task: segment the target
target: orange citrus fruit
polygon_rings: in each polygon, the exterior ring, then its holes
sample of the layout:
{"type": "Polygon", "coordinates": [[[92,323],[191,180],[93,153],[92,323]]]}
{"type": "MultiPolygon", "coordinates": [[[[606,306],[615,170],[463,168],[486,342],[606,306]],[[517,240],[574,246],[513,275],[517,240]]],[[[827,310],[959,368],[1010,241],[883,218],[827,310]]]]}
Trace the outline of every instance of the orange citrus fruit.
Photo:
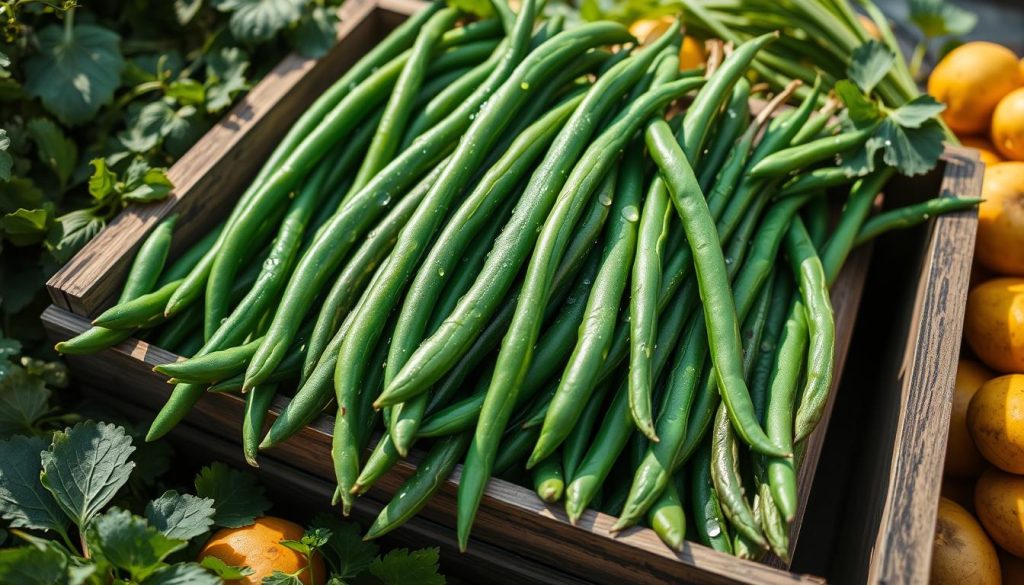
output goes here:
{"type": "Polygon", "coordinates": [[[968,429],[967,420],[968,408],[972,398],[983,384],[994,377],[993,373],[977,362],[961,359],[957,367],[944,469],[946,476],[965,478],[977,477],[986,467],[985,460],[975,445],[968,429]]]}
{"type": "Polygon", "coordinates": [[[1000,101],[994,111],[991,126],[991,136],[994,145],[1005,158],[1017,161],[1024,161],[1024,88],[1018,88],[1005,96],[1000,101]]]}
{"type": "Polygon", "coordinates": [[[248,577],[230,583],[241,585],[259,585],[265,577],[270,576],[275,570],[291,574],[301,571],[299,578],[306,585],[321,585],[327,580],[323,558],[318,554],[314,554],[308,568],[305,556],[281,544],[280,540],[300,540],[304,533],[303,527],[290,521],[275,517],[263,516],[252,525],[239,528],[228,528],[217,531],[199,553],[198,559],[213,555],[231,566],[248,566],[253,572],[248,577]]]}
{"type": "Polygon", "coordinates": [[[1008,473],[995,468],[990,468],[979,478],[975,488],[975,507],[978,518],[988,534],[995,543],[1009,553],[1019,556],[1024,556],[1024,477],[1008,473]]]}
{"type": "Polygon", "coordinates": [[[1001,581],[1000,568],[996,550],[983,529],[969,512],[959,505],[946,498],[940,498],[934,540],[930,584],[935,585],[999,585],[1001,581]]]}
{"type": "Polygon", "coordinates": [[[1024,276],[1024,162],[1004,162],[986,168],[983,179],[982,194],[983,202],[979,205],[977,235],[975,256],[977,260],[997,273],[1024,276]]]}
{"type": "Polygon", "coordinates": [[[1024,372],[1024,278],[995,278],[975,287],[968,293],[964,330],[968,344],[977,356],[988,366],[1002,373],[1024,372]]]}
{"type": "Polygon", "coordinates": [[[1001,99],[1024,83],[1016,55],[1006,47],[991,42],[969,42],[956,48],[945,56],[934,69],[928,81],[928,93],[947,106],[942,116],[955,133],[976,134],[987,132],[993,112],[1001,99]]]}
{"type": "Polygon", "coordinates": [[[967,413],[967,425],[974,443],[982,455],[992,464],[1010,473],[1024,473],[1024,375],[1013,374],[993,379],[983,384],[974,395],[970,402],[967,413]]]}

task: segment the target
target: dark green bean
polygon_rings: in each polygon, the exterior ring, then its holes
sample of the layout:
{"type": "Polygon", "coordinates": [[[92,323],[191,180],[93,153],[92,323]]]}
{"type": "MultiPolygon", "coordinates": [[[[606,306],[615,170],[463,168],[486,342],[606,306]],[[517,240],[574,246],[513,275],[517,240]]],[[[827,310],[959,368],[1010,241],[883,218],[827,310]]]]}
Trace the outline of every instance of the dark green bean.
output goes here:
{"type": "Polygon", "coordinates": [[[739,473],[739,455],[737,442],[724,404],[720,404],[716,415],[711,438],[711,475],[722,510],[737,532],[759,548],[766,549],[768,545],[758,520],[743,496],[743,488],[739,473]]]}
{"type": "Polygon", "coordinates": [[[277,384],[272,383],[255,387],[246,395],[244,417],[242,427],[242,439],[243,453],[248,464],[254,467],[259,467],[257,460],[258,452],[258,446],[267,412],[276,394],[277,384]]]}
{"type": "Polygon", "coordinates": [[[534,465],[532,472],[534,490],[543,502],[555,503],[561,500],[565,485],[562,468],[562,454],[556,451],[550,456],[534,465]]]}
{"type": "Polygon", "coordinates": [[[694,515],[694,524],[699,542],[712,549],[732,555],[733,551],[732,541],[728,532],[728,523],[722,511],[711,475],[711,449],[709,441],[705,441],[697,450],[691,466],[692,482],[691,499],[694,515]]]}
{"type": "Polygon", "coordinates": [[[854,245],[858,246],[889,231],[913,227],[941,214],[972,209],[981,203],[982,199],[961,197],[941,197],[883,212],[865,222],[858,233],[854,245]]]}
{"type": "Polygon", "coordinates": [[[669,482],[662,494],[648,512],[648,523],[662,541],[671,549],[678,552],[682,552],[684,544],[686,520],[684,507],[675,480],[669,482]]]}

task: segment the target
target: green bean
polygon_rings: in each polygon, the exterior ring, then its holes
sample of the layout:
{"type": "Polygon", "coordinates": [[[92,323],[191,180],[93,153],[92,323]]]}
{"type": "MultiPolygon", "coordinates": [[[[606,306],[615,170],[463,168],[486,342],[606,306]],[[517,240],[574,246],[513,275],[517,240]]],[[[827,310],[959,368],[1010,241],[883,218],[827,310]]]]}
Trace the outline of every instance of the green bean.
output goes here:
{"type": "Polygon", "coordinates": [[[684,544],[686,520],[684,507],[675,480],[669,482],[662,494],[648,512],[648,523],[662,541],[671,549],[678,552],[682,552],[684,544]]]}
{"type": "Polygon", "coordinates": [[[709,441],[705,441],[697,451],[691,466],[692,482],[692,501],[694,516],[694,525],[696,529],[698,540],[703,544],[715,550],[729,554],[733,554],[732,541],[728,532],[728,523],[722,511],[711,475],[711,450],[709,441]]]}
{"type": "Polygon", "coordinates": [[[242,372],[255,350],[262,341],[261,337],[243,345],[212,351],[188,360],[158,365],[154,367],[153,371],[184,382],[195,383],[214,383],[231,377],[242,372]]]}
{"type": "MultiPolygon", "coordinates": [[[[775,118],[751,157],[750,168],[752,169],[765,158],[787,147],[802,144],[795,142],[795,138],[807,123],[813,112],[815,103],[823,88],[822,78],[818,77],[815,81],[811,96],[804,100],[796,110],[789,111],[779,115],[775,118]]],[[[795,84],[791,84],[779,95],[786,95],[795,89],[795,84]]]]}
{"type": "Polygon", "coordinates": [[[828,166],[807,171],[797,175],[784,185],[778,196],[780,198],[814,192],[848,184],[853,180],[842,167],[828,166]]]}
{"type": "Polygon", "coordinates": [[[791,145],[803,144],[812,140],[821,134],[831,119],[838,106],[838,102],[830,100],[822,109],[814,114],[795,135],[792,140],[791,145]]]}
{"type": "MultiPolygon", "coordinates": [[[[268,379],[267,384],[277,383],[293,379],[298,377],[300,367],[302,359],[302,353],[298,348],[294,348],[282,362],[279,367],[268,379]]],[[[239,374],[228,379],[218,382],[207,387],[207,392],[219,393],[232,392],[236,392],[241,393],[244,379],[243,375],[239,374]]]]}
{"type": "Polygon", "coordinates": [[[874,132],[878,123],[860,129],[844,132],[835,136],[830,136],[792,147],[777,151],[767,156],[752,167],[749,172],[752,177],[779,177],[829,159],[863,145],[874,132]]]}
{"type": "MultiPolygon", "coordinates": [[[[520,430],[516,429],[513,433],[508,433],[503,437],[494,462],[494,477],[500,477],[518,468],[528,455],[531,445],[535,443],[538,433],[538,428],[520,430]]],[[[462,469],[465,474],[465,462],[462,469]]]]}
{"type": "Polygon", "coordinates": [[[972,209],[981,203],[982,199],[962,197],[940,197],[881,213],[865,222],[857,235],[854,246],[858,246],[889,231],[913,227],[941,214],[972,209]]]}
{"type": "MultiPolygon", "coordinates": [[[[786,324],[780,341],[768,394],[768,405],[765,419],[765,423],[772,437],[788,444],[792,441],[793,411],[795,407],[796,388],[798,384],[807,344],[806,335],[801,335],[801,329],[806,327],[802,313],[791,312],[786,324]]],[[[796,499],[796,477],[792,456],[786,457],[768,456],[767,461],[767,475],[771,488],[773,500],[786,521],[790,522],[795,519],[798,503],[796,499]]]]}
{"type": "Polygon", "coordinates": [[[549,457],[537,463],[533,468],[532,474],[534,490],[542,501],[549,503],[555,503],[561,500],[564,490],[564,480],[561,461],[561,454],[556,451],[549,457]]]}
{"type": "Polygon", "coordinates": [[[581,415],[572,429],[562,446],[562,466],[567,484],[571,482],[585,455],[593,434],[594,427],[606,404],[605,398],[613,385],[606,383],[600,385],[587,403],[581,415]]]}
{"type": "Polygon", "coordinates": [[[404,131],[414,104],[415,97],[423,82],[426,73],[428,60],[442,35],[455,21],[459,13],[450,7],[439,11],[428,20],[421,29],[384,108],[383,115],[354,181],[353,190],[361,189],[373,175],[377,173],[395,153],[398,148],[400,139],[404,131]]]}
{"type": "Polygon", "coordinates": [[[708,341],[718,385],[737,431],[744,440],[759,452],[786,455],[787,451],[773,444],[767,437],[754,417],[749,395],[741,370],[742,352],[739,336],[737,314],[721,248],[717,243],[717,231],[690,167],[666,125],[656,121],[648,127],[648,145],[668,185],[675,206],[682,219],[692,249],[707,323],[708,341]]]}
{"type": "Polygon", "coordinates": [[[442,326],[421,344],[385,391],[385,395],[413,393],[431,385],[458,360],[504,299],[520,266],[535,242],[536,231],[554,203],[554,198],[566,180],[566,174],[586,145],[587,140],[604,114],[612,108],[631,82],[641,75],[647,61],[639,61],[639,66],[626,62],[616,65],[613,70],[626,70],[630,75],[608,74],[601,76],[561,131],[528,185],[513,215],[513,220],[500,235],[480,277],[442,326]]]}
{"type": "Polygon", "coordinates": [[[418,108],[419,112],[411,121],[402,142],[403,149],[408,147],[417,137],[441,121],[456,108],[461,101],[467,99],[487,78],[503,57],[502,45],[498,47],[489,59],[474,67],[467,73],[449,84],[429,102],[418,108]]]}
{"type": "MultiPolygon", "coordinates": [[[[474,66],[489,58],[503,43],[508,41],[503,38],[494,38],[490,39],[483,39],[461,44],[436,54],[431,60],[427,72],[428,79],[450,70],[470,66],[474,66]]],[[[441,48],[444,44],[442,36],[442,42],[437,45],[441,48]]]]}
{"type": "Polygon", "coordinates": [[[724,107],[724,117],[718,125],[711,145],[699,166],[699,181],[702,191],[709,192],[713,185],[716,177],[729,157],[749,120],[749,111],[750,85],[747,80],[741,78],[734,84],[729,102],[724,107]]]}
{"type": "Polygon", "coordinates": [[[463,456],[470,442],[471,434],[467,432],[454,435],[437,441],[417,467],[415,472],[395,493],[388,504],[383,508],[374,522],[369,528],[364,538],[368,540],[377,538],[393,530],[418,513],[441,486],[463,456]]]}
{"type": "Polygon", "coordinates": [[[254,467],[259,467],[257,460],[259,439],[262,434],[263,426],[267,412],[276,394],[277,388],[276,384],[259,385],[246,394],[244,416],[242,427],[242,439],[243,453],[248,464],[254,467]]]}
{"type": "MultiPolygon", "coordinates": [[[[547,411],[540,435],[527,464],[527,468],[548,457],[568,436],[578,421],[593,392],[601,364],[609,348],[631,263],[636,247],[636,225],[642,190],[642,162],[639,149],[635,149],[624,165],[623,177],[618,184],[611,214],[612,220],[602,254],[601,267],[590,290],[575,347],[563,371],[555,394],[547,411]]],[[[609,174],[609,181],[615,181],[617,171],[613,169],[609,174]]]]}
{"type": "Polygon", "coordinates": [[[312,332],[303,367],[302,382],[306,381],[320,362],[340,324],[364,291],[364,286],[393,248],[399,233],[422,201],[432,184],[440,175],[441,170],[439,166],[431,172],[385,216],[381,222],[366,235],[363,242],[341,270],[323,302],[312,332]]]}
{"type": "Polygon", "coordinates": [[[466,471],[460,484],[460,509],[464,511],[459,522],[461,543],[465,543],[472,518],[483,492],[489,465],[496,446],[494,429],[502,429],[508,418],[508,408],[513,402],[529,362],[530,350],[539,331],[541,317],[532,308],[543,303],[550,289],[554,260],[564,251],[568,236],[563,230],[563,222],[572,223],[581,211],[581,204],[592,192],[610,160],[606,153],[620,150],[642,122],[672,99],[694,88],[702,80],[681,80],[650,91],[631,105],[590,147],[565,184],[567,196],[560,198],[545,222],[529,265],[513,322],[503,342],[489,390],[482,409],[474,442],[467,456],[466,471]]]}
{"type": "Polygon", "coordinates": [[[785,563],[789,562],[789,550],[788,527],[773,499],[769,483],[760,483],[757,488],[760,501],[760,516],[762,528],[771,551],[785,563]]]}
{"type": "MultiPolygon", "coordinates": [[[[153,231],[141,245],[134,259],[118,302],[120,304],[133,300],[150,291],[157,282],[169,252],[174,226],[177,220],[177,215],[172,215],[156,225],[153,231]]],[[[94,326],[78,335],[65,341],[58,342],[55,346],[56,351],[70,355],[77,355],[93,353],[120,343],[132,335],[135,329],[111,329],[104,327],[94,326]]]]}
{"type": "Polygon", "coordinates": [[[165,324],[152,344],[156,346],[173,352],[180,356],[191,355],[182,350],[183,343],[199,328],[201,329],[202,317],[201,307],[195,306],[165,324]]]}
{"type": "Polygon", "coordinates": [[[168,283],[154,291],[137,297],[133,299],[113,306],[93,320],[92,325],[111,329],[132,329],[142,327],[161,318],[165,303],[185,279],[178,279],[168,283]]]}
{"type": "Polygon", "coordinates": [[[724,404],[720,404],[715,419],[711,440],[711,475],[722,510],[738,533],[743,535],[749,542],[763,549],[768,546],[759,522],[743,496],[743,487],[739,475],[738,461],[739,457],[738,447],[728,415],[724,404]]]}
{"type": "Polygon", "coordinates": [[[223,229],[225,223],[221,222],[205,234],[202,238],[183,253],[164,271],[156,285],[156,288],[161,288],[171,282],[184,278],[201,260],[213,246],[223,229]]]}

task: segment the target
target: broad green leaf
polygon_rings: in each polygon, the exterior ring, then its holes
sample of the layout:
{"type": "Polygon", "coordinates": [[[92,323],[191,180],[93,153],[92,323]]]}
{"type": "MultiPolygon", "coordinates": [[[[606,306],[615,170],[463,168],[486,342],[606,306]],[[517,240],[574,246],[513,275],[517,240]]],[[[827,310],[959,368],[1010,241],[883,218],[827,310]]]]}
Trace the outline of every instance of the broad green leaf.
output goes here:
{"type": "Polygon", "coordinates": [[[162,137],[161,129],[167,117],[173,114],[169,106],[160,100],[149,103],[136,110],[129,116],[126,129],[117,135],[119,142],[129,151],[137,153],[145,153],[151,151],[160,144],[162,137]]]}
{"type": "Polygon", "coordinates": [[[149,525],[168,537],[187,541],[207,532],[213,524],[214,509],[212,500],[170,490],[148,504],[145,510],[145,515],[149,525]]]}
{"type": "Polygon", "coordinates": [[[70,560],[66,553],[54,547],[38,548],[34,546],[25,546],[0,550],[0,583],[15,585],[69,585],[70,581],[68,573],[70,560]]]}
{"type": "Polygon", "coordinates": [[[44,200],[44,194],[30,179],[18,176],[12,176],[8,182],[0,182],[0,212],[5,213],[13,212],[20,208],[33,209],[41,206],[44,200]]]}
{"type": "Polygon", "coordinates": [[[89,163],[93,166],[94,170],[88,181],[89,192],[96,201],[104,201],[110,194],[114,192],[117,179],[116,174],[108,168],[106,161],[101,158],[95,158],[89,163]]]}
{"type": "Polygon", "coordinates": [[[925,36],[931,38],[950,35],[962,36],[972,31],[977,23],[977,17],[974,13],[943,0],[909,0],[909,7],[910,11],[909,18],[921,31],[925,36]]]}
{"type": "Polygon", "coordinates": [[[36,244],[44,240],[51,225],[53,208],[52,204],[48,203],[43,208],[31,210],[21,209],[0,218],[0,229],[7,238],[16,246],[26,246],[36,244]]]}
{"type": "Polygon", "coordinates": [[[135,156],[131,161],[123,174],[123,182],[122,180],[123,189],[131,189],[143,185],[146,172],[151,168],[146,159],[140,156],[135,156]]]}
{"type": "Polygon", "coordinates": [[[104,558],[114,566],[127,572],[137,581],[141,581],[160,567],[163,560],[171,553],[182,548],[187,544],[185,540],[170,538],[147,524],[146,520],[116,507],[95,518],[90,525],[90,545],[99,548],[104,558]],[[95,543],[91,536],[95,535],[95,543]]]}
{"type": "Polygon", "coordinates": [[[93,24],[77,24],[67,34],[63,25],[50,25],[40,30],[36,36],[38,51],[24,61],[25,89],[30,96],[40,98],[44,106],[66,124],[80,124],[92,119],[103,105],[110,101],[120,84],[120,72],[123,62],[120,50],[120,37],[109,29],[93,24]]]}
{"type": "Polygon", "coordinates": [[[16,339],[3,337],[0,337],[0,359],[9,359],[19,355],[22,351],[22,343],[16,339]]]}
{"type": "Polygon", "coordinates": [[[190,23],[198,13],[202,6],[202,0],[174,0],[174,10],[179,24],[184,26],[190,23]]]}
{"type": "Polygon", "coordinates": [[[34,118],[26,123],[26,129],[36,144],[39,157],[57,176],[61,186],[66,186],[76,166],[78,154],[76,144],[65,136],[64,132],[57,125],[47,118],[34,118]]]}
{"type": "Polygon", "coordinates": [[[249,65],[248,56],[241,50],[236,47],[228,47],[206,56],[207,65],[206,110],[210,113],[216,113],[230,106],[236,94],[247,90],[249,86],[245,76],[246,71],[249,65]]]}
{"type": "Polygon", "coordinates": [[[105,225],[105,220],[95,214],[93,209],[82,209],[70,212],[57,218],[54,228],[48,238],[49,246],[55,258],[61,263],[66,262],[90,240],[102,230],[105,225]]]}
{"type": "Polygon", "coordinates": [[[183,105],[197,105],[202,104],[205,100],[205,89],[202,84],[195,80],[187,78],[171,82],[166,92],[166,96],[174,100],[183,105]]]}
{"type": "Polygon", "coordinates": [[[220,11],[230,13],[229,28],[233,36],[241,42],[254,44],[268,40],[280,31],[294,23],[300,18],[304,0],[215,0],[214,5],[220,11]]]}
{"type": "Polygon", "coordinates": [[[926,173],[936,166],[943,151],[944,132],[937,121],[929,120],[917,128],[901,128],[891,117],[882,122],[876,135],[885,147],[883,158],[886,164],[897,168],[902,175],[913,176],[926,173]]]}
{"type": "Polygon", "coordinates": [[[379,548],[375,543],[363,541],[360,527],[355,523],[343,521],[335,516],[327,514],[318,514],[313,520],[312,525],[313,529],[322,528],[329,530],[330,536],[320,550],[326,561],[339,576],[344,579],[355,577],[366,570],[378,554],[379,548]]]}
{"type": "Polygon", "coordinates": [[[896,109],[889,114],[891,119],[904,128],[918,128],[929,120],[935,119],[944,110],[946,106],[938,102],[932,97],[928,95],[920,95],[896,109]]]}
{"type": "Polygon", "coordinates": [[[208,555],[202,558],[199,565],[215,573],[217,576],[226,581],[239,580],[252,574],[253,570],[247,566],[235,566],[229,565],[217,557],[208,555]]]}
{"type": "Polygon", "coordinates": [[[16,436],[0,444],[0,452],[4,453],[0,460],[0,516],[13,528],[25,528],[61,532],[65,530],[68,520],[52,496],[42,485],[39,480],[39,472],[41,468],[41,453],[47,446],[43,438],[35,437],[16,436]]]}
{"type": "Polygon", "coordinates": [[[8,151],[11,143],[6,130],[0,128],[0,181],[6,182],[10,180],[13,166],[13,159],[8,151]]]}
{"type": "Polygon", "coordinates": [[[263,489],[254,479],[252,474],[231,468],[219,462],[203,468],[195,479],[196,494],[201,497],[213,499],[215,508],[214,523],[219,526],[232,528],[250,525],[271,506],[265,495],[263,489]]]}
{"type": "Polygon", "coordinates": [[[141,585],[221,585],[221,580],[213,573],[208,571],[196,563],[179,563],[162,568],[155,572],[143,581],[141,585]]]}
{"type": "Polygon", "coordinates": [[[261,585],[304,585],[300,577],[300,573],[290,574],[276,570],[270,575],[264,577],[261,581],[261,585]]]}
{"type": "Polygon", "coordinates": [[[331,7],[317,6],[313,7],[312,11],[302,19],[294,34],[295,44],[299,53],[307,57],[318,58],[326,54],[335,44],[337,40],[337,25],[339,21],[336,8],[331,7]]]}
{"type": "Polygon", "coordinates": [[[185,153],[205,132],[209,126],[209,119],[204,116],[198,107],[191,106],[183,106],[176,111],[166,127],[167,132],[164,143],[164,149],[173,156],[179,156],[185,153]]]}
{"type": "Polygon", "coordinates": [[[851,178],[863,176],[874,171],[879,152],[884,148],[884,143],[875,136],[866,141],[865,145],[860,149],[854,152],[844,154],[838,157],[838,162],[842,167],[846,175],[851,178]]]}
{"type": "Polygon", "coordinates": [[[877,120],[880,115],[877,105],[865,96],[861,90],[851,81],[846,79],[837,81],[834,90],[846,106],[849,117],[856,127],[861,127],[877,120]]]}
{"type": "Polygon", "coordinates": [[[866,93],[870,93],[874,88],[886,75],[892,67],[896,57],[894,53],[885,45],[875,40],[870,40],[854,50],[848,69],[848,76],[866,93]]]}
{"type": "Polygon", "coordinates": [[[86,421],[54,434],[50,448],[42,454],[42,483],[54,496],[64,511],[80,528],[88,525],[90,520],[111,501],[127,480],[135,464],[128,460],[134,449],[130,438],[122,427],[100,422],[86,421]]]}
{"type": "MultiPolygon", "coordinates": [[[[0,437],[6,437],[15,434],[32,434],[36,422],[50,410],[49,401],[51,394],[41,378],[30,376],[23,368],[15,367],[9,369],[7,373],[0,381],[0,437]]],[[[38,475],[38,467],[35,474],[38,475]]]]}
{"type": "Polygon", "coordinates": [[[374,560],[369,569],[370,573],[382,581],[384,585],[404,585],[410,583],[416,583],[420,585],[445,585],[445,578],[438,573],[439,549],[434,547],[410,552],[406,549],[396,549],[374,560]]]}
{"type": "Polygon", "coordinates": [[[143,180],[143,184],[123,194],[122,197],[125,202],[138,202],[142,203],[158,201],[166,198],[173,188],[171,181],[167,178],[165,170],[151,168],[146,171],[143,180]]]}

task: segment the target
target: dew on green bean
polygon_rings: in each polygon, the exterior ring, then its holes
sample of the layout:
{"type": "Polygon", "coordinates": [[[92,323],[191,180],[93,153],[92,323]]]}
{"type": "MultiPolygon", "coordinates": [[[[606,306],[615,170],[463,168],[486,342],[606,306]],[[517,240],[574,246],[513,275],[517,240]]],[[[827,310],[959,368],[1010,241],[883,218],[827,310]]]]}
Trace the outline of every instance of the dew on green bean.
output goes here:
{"type": "Polygon", "coordinates": [[[623,218],[630,223],[634,223],[638,221],[640,217],[639,212],[636,206],[630,205],[623,208],[622,213],[623,218]]]}
{"type": "Polygon", "coordinates": [[[714,538],[721,534],[721,528],[719,524],[716,520],[708,520],[705,526],[706,532],[709,537],[714,538]]]}

